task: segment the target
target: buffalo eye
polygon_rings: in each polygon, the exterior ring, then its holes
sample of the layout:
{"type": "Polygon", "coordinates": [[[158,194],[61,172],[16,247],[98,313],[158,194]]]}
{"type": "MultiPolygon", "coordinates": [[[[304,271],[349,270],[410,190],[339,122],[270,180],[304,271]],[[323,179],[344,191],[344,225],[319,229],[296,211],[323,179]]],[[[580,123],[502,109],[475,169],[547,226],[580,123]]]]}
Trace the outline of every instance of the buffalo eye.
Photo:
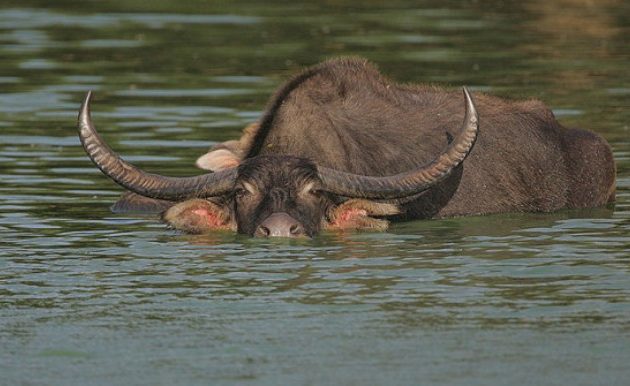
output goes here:
{"type": "Polygon", "coordinates": [[[242,182],[244,183],[241,185],[236,186],[233,192],[235,197],[238,198],[242,198],[249,195],[254,194],[255,190],[254,186],[246,182],[242,182]]]}
{"type": "Polygon", "coordinates": [[[320,189],[313,188],[309,190],[309,194],[313,195],[314,196],[318,197],[322,195],[322,190],[320,189]]]}
{"type": "Polygon", "coordinates": [[[305,195],[309,195],[315,197],[319,197],[321,196],[323,192],[314,182],[309,182],[311,183],[306,184],[302,190],[301,194],[305,195]]]}

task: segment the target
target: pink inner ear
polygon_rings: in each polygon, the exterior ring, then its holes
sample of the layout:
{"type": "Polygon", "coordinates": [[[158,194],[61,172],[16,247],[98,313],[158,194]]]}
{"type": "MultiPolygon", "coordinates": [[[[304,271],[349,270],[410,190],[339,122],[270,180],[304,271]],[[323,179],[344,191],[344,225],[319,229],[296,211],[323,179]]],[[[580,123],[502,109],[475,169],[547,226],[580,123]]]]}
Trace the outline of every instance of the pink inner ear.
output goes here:
{"type": "Polygon", "coordinates": [[[208,216],[209,214],[209,212],[205,209],[194,209],[192,213],[203,217],[204,216],[208,216]]]}
{"type": "Polygon", "coordinates": [[[362,217],[368,217],[368,213],[365,209],[351,208],[347,208],[339,211],[336,215],[334,221],[329,224],[333,228],[354,228],[356,224],[356,220],[362,217]]]}
{"type": "Polygon", "coordinates": [[[355,208],[351,208],[346,210],[345,210],[341,213],[338,215],[336,223],[337,222],[344,222],[352,220],[353,218],[369,216],[366,210],[362,209],[355,208]]]}
{"type": "Polygon", "coordinates": [[[222,228],[226,226],[226,225],[220,218],[217,214],[212,212],[205,208],[199,208],[192,210],[192,214],[199,216],[204,223],[209,227],[214,228],[222,228]]]}

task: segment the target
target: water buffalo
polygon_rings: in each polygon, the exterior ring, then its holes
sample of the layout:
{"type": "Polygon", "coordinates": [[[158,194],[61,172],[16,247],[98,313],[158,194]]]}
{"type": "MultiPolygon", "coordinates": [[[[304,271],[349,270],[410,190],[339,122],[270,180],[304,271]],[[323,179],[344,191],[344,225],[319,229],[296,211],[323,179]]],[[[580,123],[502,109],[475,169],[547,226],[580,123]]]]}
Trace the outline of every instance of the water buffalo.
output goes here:
{"type": "Polygon", "coordinates": [[[241,139],[222,143],[197,161],[197,165],[213,172],[193,177],[169,177],[148,173],[126,162],[110,149],[97,133],[90,117],[90,92],[83,103],[78,120],[80,138],[88,155],[102,172],[129,191],[113,208],[117,211],[151,208],[162,211],[162,220],[174,227],[194,234],[225,228],[254,236],[313,236],[323,229],[385,229],[389,220],[438,218],[515,211],[549,212],[557,209],[601,206],[615,199],[615,167],[610,147],[605,140],[590,131],[562,127],[548,108],[538,100],[510,101],[479,93],[472,97],[465,88],[463,94],[434,87],[397,84],[385,78],[368,61],[352,58],[330,60],[307,69],[281,86],[272,97],[259,121],[246,129],[241,139]]]}

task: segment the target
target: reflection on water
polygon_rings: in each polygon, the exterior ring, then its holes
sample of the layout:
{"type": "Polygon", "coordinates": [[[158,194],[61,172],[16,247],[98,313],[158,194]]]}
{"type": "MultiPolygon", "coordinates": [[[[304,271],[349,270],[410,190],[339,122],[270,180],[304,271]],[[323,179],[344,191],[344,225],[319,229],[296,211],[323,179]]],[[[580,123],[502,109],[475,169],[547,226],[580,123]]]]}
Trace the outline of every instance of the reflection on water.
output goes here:
{"type": "Polygon", "coordinates": [[[516,3],[403,2],[353,2],[334,0],[325,3],[241,2],[138,2],[43,2],[11,0],[0,6],[0,372],[6,384],[419,384],[467,385],[478,384],[624,385],[630,375],[625,362],[630,352],[630,158],[627,61],[628,7],[623,1],[609,0],[599,3],[570,0],[516,3]],[[592,128],[610,140],[618,164],[618,201],[614,207],[544,214],[511,214],[395,224],[388,233],[328,233],[309,241],[252,240],[229,232],[194,236],[168,231],[155,218],[114,215],[107,209],[120,193],[85,157],[73,128],[79,104],[86,90],[95,90],[94,115],[104,136],[123,156],[144,168],[171,175],[192,175],[194,159],[211,144],[235,137],[243,126],[257,119],[269,94],[287,76],[327,57],[344,54],[368,56],[395,80],[463,85],[514,98],[542,98],[565,124],[592,128]]]}

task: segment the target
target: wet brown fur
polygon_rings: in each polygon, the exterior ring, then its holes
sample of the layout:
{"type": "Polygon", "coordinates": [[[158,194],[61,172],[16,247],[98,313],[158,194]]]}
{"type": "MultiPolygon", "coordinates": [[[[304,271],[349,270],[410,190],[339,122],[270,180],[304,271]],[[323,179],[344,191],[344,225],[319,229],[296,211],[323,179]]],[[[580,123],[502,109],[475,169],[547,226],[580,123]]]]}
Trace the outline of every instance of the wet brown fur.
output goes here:
{"type": "MultiPolygon", "coordinates": [[[[242,138],[219,145],[215,149],[229,149],[239,160],[264,155],[288,155],[309,159],[322,166],[360,174],[382,176],[395,174],[428,163],[444,150],[450,140],[460,129],[464,114],[464,98],[460,91],[449,91],[434,87],[397,84],[385,78],[367,61],[360,59],[334,59],[312,67],[290,80],[276,92],[258,124],[248,126],[242,138]]],[[[563,128],[550,111],[540,100],[511,101],[479,93],[473,93],[480,123],[480,132],[476,144],[468,158],[447,179],[413,199],[393,201],[402,209],[398,219],[431,218],[515,211],[547,212],[563,208],[596,207],[614,201],[615,167],[610,147],[602,137],[587,130],[563,128]]]]}
{"type": "MultiPolygon", "coordinates": [[[[271,100],[247,156],[285,154],[312,159],[319,165],[360,174],[382,176],[395,174],[430,162],[449,144],[447,135],[454,136],[460,129],[464,114],[464,98],[460,91],[448,91],[434,87],[397,84],[385,78],[367,61],[360,59],[335,59],[313,67],[288,82],[271,100]]],[[[474,93],[480,124],[480,133],[474,148],[459,170],[416,200],[403,205],[404,218],[428,218],[516,211],[552,211],[557,209],[600,206],[614,200],[615,168],[610,147],[603,138],[587,130],[563,128],[550,111],[540,100],[510,101],[479,93],[474,93]]]]}

